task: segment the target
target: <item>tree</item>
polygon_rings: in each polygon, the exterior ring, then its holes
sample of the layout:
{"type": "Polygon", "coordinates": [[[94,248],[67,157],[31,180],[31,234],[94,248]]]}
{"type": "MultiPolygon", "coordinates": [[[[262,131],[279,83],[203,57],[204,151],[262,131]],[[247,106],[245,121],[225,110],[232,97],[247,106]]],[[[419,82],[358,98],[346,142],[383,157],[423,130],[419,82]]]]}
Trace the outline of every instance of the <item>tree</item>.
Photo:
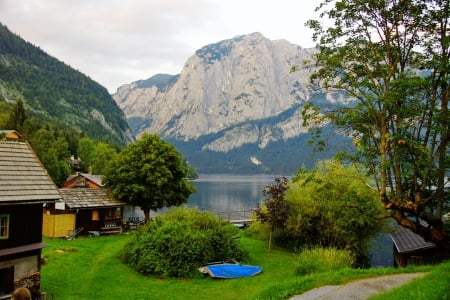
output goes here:
{"type": "MultiPolygon", "coordinates": [[[[323,88],[342,91],[355,100],[355,107],[345,107],[321,113],[335,125],[345,129],[354,139],[357,150],[348,157],[356,162],[362,163],[371,171],[380,199],[390,216],[400,224],[412,230],[430,241],[441,244],[448,240],[442,228],[442,217],[445,199],[445,176],[449,168],[448,154],[450,135],[450,121],[448,109],[450,41],[448,28],[450,12],[449,0],[352,0],[348,1],[324,1],[318,9],[322,12],[321,18],[331,20],[333,25],[326,28],[317,20],[311,20],[307,23],[314,31],[313,37],[319,42],[316,60],[318,69],[311,78],[313,83],[323,88]]],[[[320,115],[311,113],[308,117],[316,121],[320,115]]]]}
{"type": "Polygon", "coordinates": [[[267,197],[263,202],[263,207],[258,207],[255,211],[256,216],[260,221],[262,223],[269,223],[269,245],[268,247],[270,252],[272,240],[272,235],[275,229],[284,229],[286,225],[288,219],[290,208],[290,204],[285,198],[286,191],[288,190],[288,186],[289,180],[285,177],[277,177],[273,185],[264,187],[263,194],[267,197]]]}
{"type": "Polygon", "coordinates": [[[150,218],[150,210],[156,210],[164,207],[175,206],[187,202],[188,196],[195,191],[193,185],[185,180],[186,176],[186,169],[183,165],[183,158],[172,145],[160,139],[159,135],[153,134],[143,134],[140,139],[124,148],[112,161],[106,169],[105,176],[105,185],[110,187],[114,196],[135,206],[139,206],[144,212],[146,222],[150,218]]]}
{"type": "Polygon", "coordinates": [[[10,114],[7,124],[8,129],[16,130],[20,132],[21,132],[22,126],[23,126],[26,119],[27,118],[23,101],[20,97],[16,102],[10,114]]]}
{"type": "Polygon", "coordinates": [[[363,171],[354,166],[347,166],[336,160],[322,161],[318,163],[315,170],[307,171],[303,169],[299,170],[293,178],[286,194],[286,200],[290,202],[291,211],[285,227],[286,234],[295,242],[294,246],[303,247],[333,247],[351,252],[355,263],[361,263],[361,258],[367,257],[370,244],[374,236],[384,229],[384,210],[382,205],[378,200],[376,191],[370,186],[368,178],[363,171]]]}
{"type": "Polygon", "coordinates": [[[92,171],[92,166],[93,162],[95,159],[95,142],[91,139],[88,137],[83,137],[79,139],[78,144],[78,149],[77,149],[79,160],[80,158],[80,164],[83,171],[86,172],[91,173],[92,171]]]}
{"type": "Polygon", "coordinates": [[[105,171],[108,163],[109,162],[114,159],[114,158],[117,154],[116,150],[109,144],[102,142],[98,142],[95,146],[93,159],[92,166],[92,170],[93,174],[104,174],[105,171]]]}
{"type": "Polygon", "coordinates": [[[34,133],[30,142],[34,150],[42,162],[56,184],[59,185],[65,181],[70,173],[70,167],[68,161],[69,156],[68,144],[64,137],[60,136],[55,138],[55,132],[49,125],[48,128],[41,128],[34,133]]]}

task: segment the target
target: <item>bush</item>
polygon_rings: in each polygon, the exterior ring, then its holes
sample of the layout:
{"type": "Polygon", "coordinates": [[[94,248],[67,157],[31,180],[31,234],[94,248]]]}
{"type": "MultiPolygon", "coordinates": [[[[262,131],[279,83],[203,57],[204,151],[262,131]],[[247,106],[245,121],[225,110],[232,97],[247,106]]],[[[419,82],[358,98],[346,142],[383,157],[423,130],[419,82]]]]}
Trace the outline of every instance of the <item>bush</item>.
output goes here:
{"type": "Polygon", "coordinates": [[[296,275],[304,275],[314,273],[324,272],[329,271],[336,270],[348,267],[351,267],[352,261],[351,256],[349,252],[344,250],[339,250],[335,248],[313,248],[304,250],[299,254],[298,261],[298,265],[296,268],[296,275]]]}
{"type": "Polygon", "coordinates": [[[236,260],[240,261],[246,258],[248,254],[240,247],[238,239],[238,229],[229,223],[225,223],[212,213],[208,212],[201,212],[197,209],[183,209],[179,208],[170,211],[163,215],[157,217],[139,230],[131,241],[125,247],[122,254],[124,262],[141,273],[163,277],[191,277],[199,267],[211,262],[236,260]]]}

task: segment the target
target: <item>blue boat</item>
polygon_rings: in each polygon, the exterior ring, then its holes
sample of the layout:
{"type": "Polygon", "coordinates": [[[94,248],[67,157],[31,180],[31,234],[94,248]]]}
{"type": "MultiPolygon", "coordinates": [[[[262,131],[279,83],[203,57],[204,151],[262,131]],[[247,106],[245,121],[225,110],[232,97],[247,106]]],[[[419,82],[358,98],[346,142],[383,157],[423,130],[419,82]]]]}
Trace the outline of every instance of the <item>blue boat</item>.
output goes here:
{"type": "Polygon", "coordinates": [[[198,269],[203,273],[207,274],[213,278],[227,279],[247,277],[253,276],[258,274],[262,272],[262,267],[259,266],[243,265],[236,263],[214,263],[216,264],[211,264],[198,269]]]}

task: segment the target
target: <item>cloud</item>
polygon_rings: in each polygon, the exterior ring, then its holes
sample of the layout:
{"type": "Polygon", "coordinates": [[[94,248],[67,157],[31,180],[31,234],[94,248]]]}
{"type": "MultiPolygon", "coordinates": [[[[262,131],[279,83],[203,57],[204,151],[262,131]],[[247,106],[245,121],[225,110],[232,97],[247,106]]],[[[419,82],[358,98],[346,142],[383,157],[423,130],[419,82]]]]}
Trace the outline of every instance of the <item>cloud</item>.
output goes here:
{"type": "Polygon", "coordinates": [[[0,19],[3,24],[26,40],[38,46],[51,55],[65,62],[105,86],[112,93],[121,85],[160,73],[176,74],[180,72],[187,59],[198,49],[205,45],[246,33],[259,32],[271,39],[283,38],[303,46],[310,40],[310,35],[305,37],[303,24],[313,12],[315,0],[306,2],[295,0],[244,0],[149,0],[93,0],[62,1],[58,0],[0,0],[0,19]]]}

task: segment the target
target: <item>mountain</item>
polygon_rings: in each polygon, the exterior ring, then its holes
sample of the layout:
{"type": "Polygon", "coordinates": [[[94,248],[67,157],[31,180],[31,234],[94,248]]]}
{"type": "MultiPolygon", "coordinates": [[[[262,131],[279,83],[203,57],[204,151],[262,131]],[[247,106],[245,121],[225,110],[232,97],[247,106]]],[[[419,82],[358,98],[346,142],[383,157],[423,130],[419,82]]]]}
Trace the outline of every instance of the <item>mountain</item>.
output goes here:
{"type": "Polygon", "coordinates": [[[92,138],[109,141],[114,144],[123,145],[134,140],[133,136],[123,113],[106,89],[85,75],[67,65],[9,31],[7,27],[0,24],[0,98],[10,103],[15,102],[17,98],[22,98],[27,109],[44,117],[55,121],[63,125],[83,132],[92,138]]]}
{"type": "Polygon", "coordinates": [[[334,133],[330,128],[324,128],[329,134],[329,143],[334,146],[326,153],[316,153],[314,148],[308,144],[309,136],[308,129],[302,126],[302,108],[309,100],[320,106],[348,105],[349,101],[338,94],[314,92],[310,87],[309,78],[313,69],[309,66],[315,49],[306,49],[283,40],[270,41],[259,33],[252,33],[208,45],[198,50],[186,62],[181,73],[177,75],[159,74],[147,79],[120,86],[112,97],[122,109],[134,134],[138,135],[144,132],[158,133],[165,139],[171,142],[189,161],[197,167],[199,173],[238,173],[242,174],[261,173],[294,173],[300,166],[312,167],[316,160],[328,157],[344,146],[347,137],[334,133]],[[297,72],[291,72],[292,66],[297,66],[297,72]]]}

